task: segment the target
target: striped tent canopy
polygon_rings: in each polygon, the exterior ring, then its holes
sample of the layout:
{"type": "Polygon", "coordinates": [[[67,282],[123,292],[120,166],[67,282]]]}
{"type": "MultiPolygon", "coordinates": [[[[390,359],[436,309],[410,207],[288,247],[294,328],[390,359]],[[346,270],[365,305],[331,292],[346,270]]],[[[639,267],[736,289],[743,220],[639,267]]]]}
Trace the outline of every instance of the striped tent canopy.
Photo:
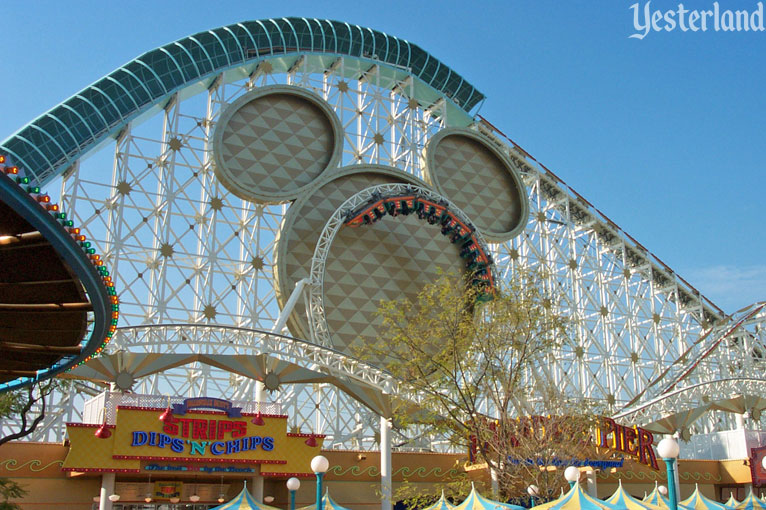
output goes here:
{"type": "Polygon", "coordinates": [[[679,504],[686,507],[691,510],[728,510],[728,507],[722,503],[714,501],[706,497],[701,493],[697,484],[695,484],[695,490],[690,497],[680,502],[679,504]]]}
{"type": "Polygon", "coordinates": [[[527,510],[523,507],[499,502],[488,499],[482,496],[476,491],[475,487],[472,482],[472,488],[471,492],[463,502],[453,507],[453,510],[527,510]]]}
{"type": "Polygon", "coordinates": [[[649,502],[636,499],[625,491],[620,480],[617,490],[613,494],[613,495],[606,499],[605,502],[629,510],[664,510],[664,508],[649,502]]]}
{"type": "Polygon", "coordinates": [[[655,482],[655,486],[652,492],[647,496],[643,500],[643,502],[652,504],[652,505],[660,507],[664,509],[669,509],[669,500],[659,492],[659,488],[657,482],[655,482]]]}
{"type": "MultiPolygon", "coordinates": [[[[746,498],[735,506],[736,510],[766,510],[766,502],[763,501],[755,496],[751,490],[746,498]]],[[[733,498],[733,495],[730,499],[730,502],[733,498]]]]}
{"type": "Polygon", "coordinates": [[[730,498],[726,501],[725,505],[731,508],[731,509],[735,509],[740,503],[733,495],[733,492],[730,492],[730,498]]]}
{"type": "Polygon", "coordinates": [[[614,510],[618,508],[624,509],[624,507],[617,507],[603,501],[596,499],[584,492],[579,484],[575,484],[567,493],[555,500],[532,507],[532,510],[614,510]]]}
{"type": "Polygon", "coordinates": [[[235,498],[210,510],[280,510],[274,507],[256,501],[248,492],[246,482],[245,483],[242,490],[235,498]]]}
{"type": "MultiPolygon", "coordinates": [[[[338,504],[329,496],[329,489],[327,489],[324,494],[322,498],[322,509],[325,510],[349,510],[349,509],[338,504]]],[[[317,504],[314,504],[299,508],[299,510],[315,510],[317,504]]]]}
{"type": "Polygon", "coordinates": [[[455,507],[445,498],[444,491],[442,491],[440,499],[432,505],[427,507],[422,510],[454,510],[455,507]]]}

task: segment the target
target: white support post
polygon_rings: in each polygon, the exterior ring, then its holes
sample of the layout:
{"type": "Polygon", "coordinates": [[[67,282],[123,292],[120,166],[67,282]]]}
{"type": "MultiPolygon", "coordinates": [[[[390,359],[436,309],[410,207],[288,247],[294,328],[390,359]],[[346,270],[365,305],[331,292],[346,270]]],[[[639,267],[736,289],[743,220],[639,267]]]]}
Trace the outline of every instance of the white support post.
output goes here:
{"type": "Polygon", "coordinates": [[[108,499],[110,495],[114,494],[115,484],[115,473],[102,473],[102,479],[100,493],[99,510],[112,510],[112,501],[108,499]]]}
{"type": "Polygon", "coordinates": [[[381,505],[381,510],[392,510],[392,456],[391,423],[389,419],[382,416],[380,418],[380,462],[381,484],[381,492],[382,496],[381,505]]]}
{"type": "Polygon", "coordinates": [[[256,408],[257,412],[261,412],[261,402],[263,402],[264,392],[264,384],[262,381],[256,380],[255,383],[254,399],[256,404],[256,408]]]}
{"type": "Polygon", "coordinates": [[[250,479],[250,493],[253,498],[259,503],[263,503],[264,483],[264,479],[260,472],[260,468],[256,467],[258,472],[250,479]]]}
{"type": "Polygon", "coordinates": [[[273,333],[280,334],[286,323],[287,319],[292,312],[294,307],[302,293],[305,286],[310,280],[307,278],[303,278],[296,283],[294,288],[285,305],[281,311],[279,316],[272,330],[273,333]]]}
{"type": "Polygon", "coordinates": [[[586,472],[587,489],[587,493],[594,498],[598,498],[597,491],[597,472],[593,469],[588,469],[586,472]]]}
{"type": "Polygon", "coordinates": [[[492,495],[493,499],[497,500],[499,493],[499,479],[498,474],[496,469],[490,468],[491,487],[492,495]]]}

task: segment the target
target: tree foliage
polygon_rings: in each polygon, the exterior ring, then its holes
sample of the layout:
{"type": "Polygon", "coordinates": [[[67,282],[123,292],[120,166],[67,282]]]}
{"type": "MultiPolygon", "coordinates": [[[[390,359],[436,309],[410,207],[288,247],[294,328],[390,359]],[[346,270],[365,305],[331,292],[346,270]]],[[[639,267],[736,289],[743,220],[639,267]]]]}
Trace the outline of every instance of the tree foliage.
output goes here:
{"type": "Polygon", "coordinates": [[[436,433],[449,438],[455,446],[476,452],[476,463],[485,463],[497,477],[501,499],[505,500],[526,496],[527,485],[539,486],[541,498],[556,496],[566,484],[560,468],[555,472],[546,466],[595,455],[589,440],[597,414],[588,404],[573,396],[568,397],[550,384],[547,361],[554,351],[569,341],[572,320],[561,314],[557,305],[561,298],[542,287],[542,280],[535,272],[520,272],[510,283],[498,285],[491,301],[480,300],[481,292],[465,279],[452,274],[442,274],[436,282],[428,285],[413,299],[403,299],[382,303],[379,312],[383,320],[382,337],[364,348],[367,359],[379,360],[392,375],[404,383],[407,398],[402,398],[396,407],[395,423],[402,427],[415,423],[427,426],[436,433]]]}
{"type": "Polygon", "coordinates": [[[40,383],[32,384],[22,389],[5,393],[0,395],[0,418],[14,416],[18,418],[20,426],[18,430],[4,436],[0,437],[0,445],[10,441],[20,439],[31,434],[44,419],[46,411],[46,398],[56,387],[62,384],[59,380],[51,379],[40,383]],[[39,403],[39,410],[35,407],[39,403]]]}
{"type": "Polygon", "coordinates": [[[11,499],[18,499],[23,497],[28,493],[18,483],[6,478],[0,478],[0,498],[3,498],[0,502],[0,510],[21,510],[21,508],[18,504],[8,501],[11,499]]]}

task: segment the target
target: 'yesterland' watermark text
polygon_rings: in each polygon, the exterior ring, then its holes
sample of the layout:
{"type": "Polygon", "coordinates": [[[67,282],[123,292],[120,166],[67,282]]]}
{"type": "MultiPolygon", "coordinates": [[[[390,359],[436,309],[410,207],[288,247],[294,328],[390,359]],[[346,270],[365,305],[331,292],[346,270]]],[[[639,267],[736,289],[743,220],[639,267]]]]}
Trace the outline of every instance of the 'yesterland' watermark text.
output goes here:
{"type": "Polygon", "coordinates": [[[648,35],[650,31],[659,32],[664,31],[668,32],[676,30],[697,32],[702,31],[747,32],[751,31],[762,32],[766,29],[764,25],[764,2],[757,2],[752,10],[741,10],[721,9],[719,2],[713,2],[711,10],[686,9],[680,2],[675,10],[652,9],[650,0],[642,6],[638,2],[629,7],[633,12],[633,26],[636,32],[628,37],[642,39],[648,35]]]}

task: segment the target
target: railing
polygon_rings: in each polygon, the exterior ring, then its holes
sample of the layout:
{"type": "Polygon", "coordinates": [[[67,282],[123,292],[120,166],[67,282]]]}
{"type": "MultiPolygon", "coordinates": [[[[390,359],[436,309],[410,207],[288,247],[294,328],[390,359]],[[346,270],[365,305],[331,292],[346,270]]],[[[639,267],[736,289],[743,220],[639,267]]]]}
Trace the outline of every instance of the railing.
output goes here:
{"type": "MultiPolygon", "coordinates": [[[[83,422],[93,424],[101,423],[105,420],[107,424],[115,425],[117,406],[126,406],[165,409],[173,404],[182,404],[186,397],[126,393],[106,391],[86,402],[84,407],[83,422]]],[[[233,406],[241,408],[242,412],[249,413],[260,412],[264,414],[275,415],[283,414],[281,404],[274,402],[261,402],[236,400],[231,402],[233,406]]]]}

